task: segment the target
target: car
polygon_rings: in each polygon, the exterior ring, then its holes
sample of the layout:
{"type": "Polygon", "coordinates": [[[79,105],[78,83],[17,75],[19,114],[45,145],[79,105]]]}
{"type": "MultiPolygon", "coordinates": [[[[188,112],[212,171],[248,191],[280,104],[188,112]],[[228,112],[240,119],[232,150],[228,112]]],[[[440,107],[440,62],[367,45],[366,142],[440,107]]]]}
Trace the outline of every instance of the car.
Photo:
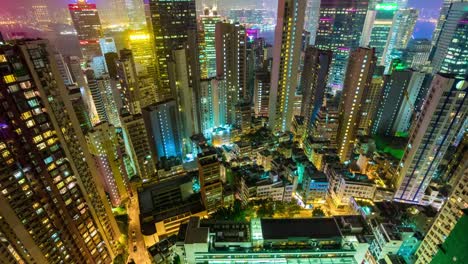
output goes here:
{"type": "Polygon", "coordinates": [[[137,246],[135,244],[133,247],[133,252],[136,252],[137,250],[137,246]]]}

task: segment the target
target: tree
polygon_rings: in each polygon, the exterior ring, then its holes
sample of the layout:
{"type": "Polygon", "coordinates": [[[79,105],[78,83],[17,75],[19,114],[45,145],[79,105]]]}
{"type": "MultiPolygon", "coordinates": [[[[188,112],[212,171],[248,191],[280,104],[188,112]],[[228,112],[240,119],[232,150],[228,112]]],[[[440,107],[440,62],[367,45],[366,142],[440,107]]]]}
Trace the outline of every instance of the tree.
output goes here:
{"type": "Polygon", "coordinates": [[[301,208],[297,203],[293,202],[288,202],[286,206],[286,213],[288,217],[292,217],[300,212],[301,208]]]}
{"type": "Polygon", "coordinates": [[[324,217],[325,215],[324,211],[321,208],[317,207],[318,208],[314,208],[312,212],[312,216],[315,217],[324,217]]]}

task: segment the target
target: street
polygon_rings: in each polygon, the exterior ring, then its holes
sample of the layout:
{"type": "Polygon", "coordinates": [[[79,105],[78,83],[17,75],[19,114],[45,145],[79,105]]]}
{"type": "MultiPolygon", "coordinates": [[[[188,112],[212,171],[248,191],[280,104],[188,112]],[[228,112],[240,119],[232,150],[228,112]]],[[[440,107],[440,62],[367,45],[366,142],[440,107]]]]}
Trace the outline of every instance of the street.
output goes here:
{"type": "Polygon", "coordinates": [[[136,264],[149,264],[151,263],[148,252],[145,246],[143,237],[140,231],[139,214],[138,200],[138,196],[135,190],[133,197],[130,198],[130,201],[127,207],[127,211],[129,218],[129,225],[128,232],[129,230],[128,239],[128,247],[129,257],[127,263],[132,259],[134,260],[136,264]],[[134,253],[134,242],[136,237],[136,245],[137,249],[134,253]],[[135,233],[135,238],[134,238],[132,234],[133,230],[135,233]]]}

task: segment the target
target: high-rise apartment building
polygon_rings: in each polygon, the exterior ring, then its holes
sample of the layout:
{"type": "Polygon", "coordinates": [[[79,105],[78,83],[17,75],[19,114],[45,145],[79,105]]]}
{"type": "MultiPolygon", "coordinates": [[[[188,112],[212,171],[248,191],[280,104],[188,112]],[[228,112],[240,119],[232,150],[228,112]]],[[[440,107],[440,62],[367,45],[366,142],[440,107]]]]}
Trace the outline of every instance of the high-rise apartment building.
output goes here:
{"type": "Polygon", "coordinates": [[[171,88],[173,92],[175,100],[177,104],[179,126],[180,128],[183,152],[184,155],[192,153],[192,144],[190,137],[195,134],[199,133],[196,124],[197,119],[196,112],[193,102],[198,100],[194,92],[189,62],[191,53],[187,48],[174,50],[172,56],[173,60],[169,64],[169,72],[171,88]]]}
{"type": "Polygon", "coordinates": [[[168,100],[155,104],[154,104],[142,109],[142,113],[146,128],[153,157],[159,161],[164,157],[169,158],[171,157],[182,158],[182,150],[179,124],[178,119],[178,112],[176,100],[168,100]]]}
{"type": "Polygon", "coordinates": [[[235,106],[239,100],[245,98],[247,95],[247,76],[246,53],[246,34],[244,26],[237,24],[233,24],[220,22],[216,24],[216,35],[215,39],[216,45],[216,75],[220,78],[225,79],[227,98],[227,123],[231,124],[235,124],[235,106]]]}
{"type": "Polygon", "coordinates": [[[256,117],[263,116],[268,116],[268,112],[269,96],[270,90],[271,84],[270,86],[271,77],[270,72],[265,69],[256,72],[254,84],[254,95],[253,99],[254,103],[254,113],[256,117]]]}
{"type": "Polygon", "coordinates": [[[93,114],[95,113],[90,112],[91,120],[92,118],[92,123],[95,124],[100,122],[104,122],[108,121],[108,118],[105,105],[104,102],[103,96],[98,86],[97,78],[96,77],[93,70],[91,69],[87,69],[85,73],[86,73],[87,85],[88,88],[92,98],[92,102],[90,102],[96,110],[97,116],[97,117],[93,114]]]}
{"type": "Polygon", "coordinates": [[[306,0],[279,0],[278,5],[277,24],[276,24],[272,67],[271,74],[271,84],[269,106],[269,127],[274,131],[284,131],[289,130],[291,125],[294,99],[297,83],[297,78],[300,59],[300,53],[302,41],[302,34],[306,4],[306,0]]]}
{"type": "Polygon", "coordinates": [[[305,52],[304,63],[304,68],[301,74],[302,98],[301,115],[304,119],[305,136],[308,136],[311,131],[313,123],[315,122],[315,118],[325,99],[326,86],[328,79],[328,75],[332,58],[332,52],[328,51],[320,50],[312,46],[308,46],[305,52]]]}
{"type": "Polygon", "coordinates": [[[395,200],[408,203],[419,203],[439,164],[447,149],[458,132],[465,119],[468,112],[467,91],[467,82],[463,79],[458,79],[448,75],[438,74],[434,76],[420,114],[417,120],[412,126],[409,138],[409,142],[406,148],[397,174],[394,180],[397,190],[394,197],[395,200]]]}
{"type": "Polygon", "coordinates": [[[202,80],[201,79],[200,86],[200,115],[201,131],[206,138],[210,140],[213,129],[227,124],[227,97],[225,81],[224,79],[216,78],[211,78],[202,80]]]}
{"type": "Polygon", "coordinates": [[[221,180],[221,164],[217,157],[216,150],[212,148],[207,148],[209,149],[202,150],[202,153],[198,154],[197,161],[198,165],[199,175],[200,189],[203,202],[208,213],[211,213],[223,205],[223,188],[221,180]]]}
{"type": "Polygon", "coordinates": [[[87,3],[87,0],[77,0],[76,4],[69,4],[68,6],[72,20],[74,26],[77,33],[78,38],[82,55],[85,60],[90,60],[96,56],[101,56],[102,54],[100,47],[99,40],[103,34],[100,21],[98,12],[95,4],[87,3]]]}
{"type": "Polygon", "coordinates": [[[392,27],[389,33],[388,39],[380,61],[380,65],[386,66],[386,72],[388,72],[390,68],[392,60],[401,57],[402,51],[406,49],[411,38],[413,33],[416,22],[418,18],[419,12],[417,9],[408,8],[406,9],[402,9],[397,11],[395,15],[392,23],[392,27]]]}
{"type": "Polygon", "coordinates": [[[433,69],[433,73],[441,72],[442,73],[454,74],[462,78],[468,76],[468,41],[467,37],[468,31],[468,2],[462,2],[458,3],[454,3],[449,5],[445,20],[442,26],[440,33],[433,49],[433,54],[431,62],[433,69]]]}
{"type": "Polygon", "coordinates": [[[20,263],[92,262],[111,263],[115,253],[114,246],[119,236],[119,232],[104,196],[98,179],[92,170],[89,153],[83,146],[84,139],[70,101],[65,100],[68,91],[60,77],[60,72],[54,60],[53,52],[46,41],[36,40],[0,46],[0,66],[3,70],[0,79],[0,99],[2,109],[0,113],[0,176],[1,189],[0,194],[0,229],[3,245],[7,244],[16,261],[20,263]]]}
{"type": "Polygon", "coordinates": [[[128,139],[130,154],[135,162],[135,166],[138,174],[142,180],[149,180],[155,175],[156,171],[156,167],[151,152],[149,138],[146,130],[144,121],[142,115],[133,115],[127,114],[122,116],[121,117],[122,121],[122,126],[124,133],[128,139]]]}
{"type": "Polygon", "coordinates": [[[203,54],[203,61],[200,61],[201,73],[201,78],[209,78],[217,76],[216,59],[216,47],[215,40],[216,24],[221,21],[221,16],[217,12],[216,8],[205,8],[203,14],[199,16],[200,22],[200,30],[202,33],[202,38],[200,41],[204,44],[201,45],[201,49],[200,53],[203,54]]]}
{"type": "Polygon", "coordinates": [[[318,26],[315,44],[317,48],[325,50],[332,50],[334,58],[332,62],[328,84],[334,89],[341,90],[343,86],[348,59],[350,54],[354,49],[358,48],[365,21],[369,3],[369,0],[352,0],[348,1],[332,0],[322,0],[319,7],[319,13],[318,26]]]}
{"type": "Polygon", "coordinates": [[[369,92],[376,63],[375,51],[371,48],[359,48],[352,52],[349,59],[349,63],[347,68],[342,98],[341,99],[339,125],[337,135],[338,153],[341,161],[344,162],[350,158],[358,132],[364,104],[367,96],[369,92]]]}
{"type": "Polygon", "coordinates": [[[119,150],[118,139],[116,133],[116,128],[106,122],[101,122],[95,126],[86,135],[90,151],[94,158],[97,166],[100,172],[106,193],[109,195],[112,205],[116,207],[121,205],[122,201],[128,198],[127,185],[128,178],[126,173],[123,169],[123,162],[122,158],[119,154],[119,150]]]}
{"type": "Polygon", "coordinates": [[[449,10],[452,3],[464,2],[466,0],[443,0],[442,6],[440,12],[439,18],[436,26],[433,33],[432,38],[432,44],[435,45],[438,40],[439,36],[440,33],[448,15],[449,10]]]}
{"type": "Polygon", "coordinates": [[[196,20],[195,0],[179,0],[173,1],[155,0],[151,0],[149,4],[152,24],[153,35],[157,61],[156,65],[157,69],[158,99],[159,102],[172,98],[168,69],[168,63],[171,58],[173,50],[184,48],[186,47],[190,30],[196,30],[197,25],[196,20]]]}
{"type": "Polygon", "coordinates": [[[437,252],[441,250],[441,245],[451,233],[463,215],[463,210],[467,210],[468,198],[468,169],[465,161],[461,163],[454,172],[461,176],[454,182],[453,189],[446,202],[428,232],[416,253],[417,259],[416,263],[420,264],[429,263],[437,252]]]}

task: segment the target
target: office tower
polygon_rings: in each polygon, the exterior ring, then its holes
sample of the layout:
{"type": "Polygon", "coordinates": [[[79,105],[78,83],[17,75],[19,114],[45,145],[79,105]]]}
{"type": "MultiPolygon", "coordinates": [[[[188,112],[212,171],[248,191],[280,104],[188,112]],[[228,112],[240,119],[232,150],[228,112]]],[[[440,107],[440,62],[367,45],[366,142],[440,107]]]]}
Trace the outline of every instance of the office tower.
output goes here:
{"type": "Polygon", "coordinates": [[[379,103],[377,114],[374,121],[372,130],[373,134],[389,136],[394,136],[400,134],[406,134],[410,127],[412,118],[414,118],[415,112],[417,110],[415,105],[417,97],[420,91],[425,77],[424,73],[418,72],[410,69],[406,69],[394,69],[390,75],[386,75],[381,96],[377,100],[379,103]]]}
{"type": "Polygon", "coordinates": [[[60,75],[65,85],[71,85],[74,83],[72,74],[71,74],[70,70],[63,57],[62,54],[61,54],[57,52],[57,53],[54,54],[55,58],[55,60],[59,69],[60,75]]]}
{"type": "Polygon", "coordinates": [[[268,112],[269,96],[270,90],[271,84],[270,86],[271,77],[270,72],[265,69],[256,72],[255,78],[254,89],[254,99],[253,97],[254,105],[254,113],[256,117],[263,116],[265,117],[268,116],[268,112]]]}
{"type": "Polygon", "coordinates": [[[129,48],[132,52],[135,63],[136,71],[138,75],[148,75],[153,77],[156,72],[155,65],[155,56],[151,37],[147,30],[136,30],[128,32],[128,44],[129,48]]]}
{"type": "Polygon", "coordinates": [[[271,75],[271,84],[269,106],[269,127],[274,131],[284,131],[289,130],[292,121],[293,99],[296,90],[298,69],[299,67],[302,30],[304,22],[305,0],[280,0],[278,3],[277,23],[275,33],[273,60],[271,75]]]}
{"type": "Polygon", "coordinates": [[[116,133],[116,128],[106,122],[101,122],[93,127],[93,130],[89,131],[86,135],[90,151],[94,158],[104,184],[104,189],[109,196],[111,202],[114,207],[120,206],[123,200],[125,200],[128,196],[126,182],[127,178],[126,174],[122,169],[122,158],[118,156],[118,139],[116,133]]]}
{"type": "Polygon", "coordinates": [[[402,9],[397,11],[395,15],[392,23],[392,27],[389,33],[387,42],[380,61],[380,65],[386,66],[386,73],[388,72],[392,61],[393,60],[401,57],[402,50],[405,50],[412,36],[415,25],[418,18],[418,10],[409,8],[407,9],[402,9]]]}
{"type": "Polygon", "coordinates": [[[77,4],[70,4],[68,5],[73,24],[75,29],[77,33],[78,38],[82,55],[85,60],[89,60],[96,56],[101,56],[102,54],[99,43],[99,40],[103,35],[100,21],[98,12],[95,4],[91,4],[87,3],[87,0],[77,0],[77,4]]]}
{"type": "MultiPolygon", "coordinates": [[[[454,171],[461,176],[454,182],[453,189],[446,202],[428,232],[416,253],[417,259],[416,263],[420,264],[425,263],[430,263],[434,256],[434,262],[431,263],[444,263],[435,261],[440,256],[435,256],[437,252],[443,250],[443,245],[441,248],[441,244],[449,240],[453,233],[457,232],[455,229],[461,221],[461,218],[465,218],[465,229],[466,227],[466,215],[463,214],[463,210],[467,210],[468,196],[468,169],[465,161],[465,166],[461,165],[454,171]]],[[[464,236],[466,236],[466,232],[459,232],[464,236]]]]}
{"type": "Polygon", "coordinates": [[[125,4],[125,0],[109,0],[105,1],[99,2],[99,12],[101,21],[103,25],[113,27],[123,27],[127,26],[128,22],[128,18],[126,12],[125,4]]]}
{"type": "Polygon", "coordinates": [[[114,61],[118,60],[118,54],[113,52],[109,52],[109,53],[104,54],[104,58],[109,76],[113,79],[117,78],[117,73],[116,62],[114,61]]]}
{"type": "Polygon", "coordinates": [[[215,35],[216,24],[221,21],[221,16],[217,12],[216,8],[205,8],[203,15],[200,15],[200,29],[202,32],[202,37],[203,47],[200,53],[204,54],[204,63],[200,62],[202,70],[202,78],[208,78],[215,77],[217,69],[216,66],[216,54],[215,35]]]}
{"type": "Polygon", "coordinates": [[[432,45],[435,46],[435,45],[438,40],[440,33],[445,22],[452,3],[464,2],[464,0],[443,0],[442,6],[439,14],[439,18],[433,33],[432,38],[432,45]]]}
{"type": "Polygon", "coordinates": [[[91,120],[89,116],[86,104],[83,99],[82,93],[80,88],[75,85],[67,85],[68,95],[64,97],[72,102],[72,106],[75,114],[76,116],[82,132],[85,133],[90,130],[92,129],[92,125],[91,120]]]}
{"type": "Polygon", "coordinates": [[[328,79],[329,68],[332,58],[332,52],[318,49],[312,46],[308,46],[305,52],[304,64],[304,68],[301,75],[302,97],[301,115],[304,119],[305,136],[308,136],[312,129],[312,125],[315,121],[315,118],[325,99],[326,86],[328,79]]]}
{"type": "Polygon", "coordinates": [[[203,203],[209,214],[215,211],[223,205],[223,188],[220,175],[221,171],[221,164],[217,157],[216,150],[213,148],[209,148],[201,151],[203,152],[198,154],[197,161],[199,174],[200,190],[202,198],[203,203]]]}
{"type": "Polygon", "coordinates": [[[32,6],[32,10],[35,21],[36,22],[39,24],[47,24],[51,22],[51,17],[49,16],[49,12],[48,7],[44,0],[36,0],[32,6]]]}
{"type": "Polygon", "coordinates": [[[431,63],[433,67],[433,73],[441,72],[442,73],[454,74],[463,78],[468,75],[468,42],[467,38],[468,30],[468,2],[461,2],[451,4],[446,15],[445,21],[442,27],[434,48],[431,63]]]}
{"type": "Polygon", "coordinates": [[[371,131],[379,105],[383,87],[384,81],[384,66],[377,66],[374,71],[368,92],[365,96],[362,101],[361,108],[361,115],[359,125],[359,134],[364,135],[370,135],[371,131]]]}
{"type": "Polygon", "coordinates": [[[126,14],[128,17],[129,25],[130,29],[137,30],[141,29],[146,28],[146,18],[145,14],[144,1],[138,0],[125,0],[126,14]]]}
{"type": "Polygon", "coordinates": [[[134,157],[132,157],[135,162],[135,166],[138,174],[142,180],[148,180],[155,176],[156,170],[155,162],[152,157],[150,146],[149,138],[146,130],[144,121],[142,115],[134,115],[126,114],[121,116],[122,121],[122,127],[124,131],[124,135],[128,138],[128,143],[130,146],[130,154],[134,157]]]}
{"type": "Polygon", "coordinates": [[[69,102],[62,98],[67,92],[60,75],[54,56],[46,41],[37,40],[14,43],[0,47],[0,62],[2,70],[0,78],[0,106],[0,152],[2,153],[0,161],[1,187],[0,197],[2,245],[6,245],[17,253],[16,257],[26,263],[85,262],[111,263],[114,256],[114,246],[119,234],[115,221],[102,193],[100,183],[92,169],[92,163],[84,159],[90,155],[80,143],[83,139],[78,123],[69,102]],[[38,76],[47,76],[46,80],[38,76]]]}
{"type": "Polygon", "coordinates": [[[142,110],[143,117],[150,143],[152,154],[156,161],[160,161],[163,157],[168,158],[172,157],[181,158],[182,156],[181,150],[182,150],[180,135],[180,129],[178,126],[178,110],[175,100],[169,100],[148,106],[142,110]]]}
{"type": "Polygon", "coordinates": [[[170,85],[174,95],[178,111],[178,118],[183,151],[184,156],[192,152],[192,144],[190,138],[193,135],[199,133],[195,126],[196,117],[193,102],[197,100],[194,95],[191,80],[191,75],[189,63],[189,50],[184,48],[185,49],[173,50],[172,60],[175,60],[169,63],[169,69],[170,85]]]}
{"type": "MultiPolygon", "coordinates": [[[[110,79],[110,77],[106,74],[100,78],[96,79],[97,87],[106,113],[107,121],[115,127],[121,127],[119,116],[118,105],[117,107],[116,99],[118,99],[118,95],[116,93],[117,89],[115,80],[110,79]]],[[[105,120],[100,120],[103,121],[105,120]]]]}
{"type": "Polygon", "coordinates": [[[93,70],[89,69],[87,69],[85,73],[86,73],[87,83],[87,87],[88,87],[92,97],[92,102],[91,102],[96,111],[96,113],[92,112],[89,113],[92,121],[93,125],[102,122],[108,121],[108,118],[104,101],[102,94],[98,86],[97,78],[96,78],[93,70]]]}
{"type": "Polygon", "coordinates": [[[304,30],[310,33],[310,37],[309,42],[310,45],[314,45],[317,33],[318,27],[318,19],[320,12],[320,5],[321,1],[315,0],[307,0],[307,4],[306,8],[305,17],[304,30]]]}
{"type": "Polygon", "coordinates": [[[395,3],[382,3],[376,4],[375,11],[375,17],[372,22],[369,39],[363,46],[367,46],[375,48],[377,60],[381,61],[387,41],[390,32],[393,24],[395,14],[398,9],[398,5],[395,3]]]}
{"type": "Polygon", "coordinates": [[[368,11],[369,0],[352,0],[348,1],[332,0],[323,0],[320,4],[317,35],[315,42],[316,47],[323,50],[331,50],[334,56],[331,67],[328,84],[335,90],[341,90],[343,86],[348,59],[351,52],[358,47],[366,17],[367,9],[368,11]]]}
{"type": "Polygon", "coordinates": [[[365,102],[366,97],[369,92],[375,67],[376,61],[375,53],[374,49],[368,48],[359,48],[351,53],[345,79],[342,98],[341,97],[339,124],[337,135],[338,152],[341,161],[344,162],[350,159],[359,128],[360,121],[362,114],[362,106],[365,102]]]}
{"type": "Polygon", "coordinates": [[[116,61],[117,71],[117,76],[119,81],[120,87],[120,92],[122,103],[123,108],[127,111],[132,114],[137,114],[141,113],[141,109],[139,92],[137,80],[138,80],[137,75],[135,64],[133,57],[132,50],[125,49],[120,51],[120,59],[116,61]]]}
{"type": "Polygon", "coordinates": [[[402,60],[411,68],[417,70],[422,70],[425,65],[427,64],[432,46],[431,41],[427,39],[411,39],[408,44],[407,49],[403,51],[402,60]]]}
{"type": "Polygon", "coordinates": [[[109,37],[99,38],[99,42],[102,53],[104,55],[111,52],[116,53],[117,53],[117,50],[114,39],[111,37],[109,37]]]}
{"type": "Polygon", "coordinates": [[[196,12],[194,0],[179,0],[173,1],[155,0],[151,0],[149,4],[150,8],[152,26],[157,62],[158,101],[164,101],[172,97],[169,80],[168,65],[172,55],[172,50],[186,48],[190,30],[196,30],[196,12]]]}
{"type": "Polygon", "coordinates": [[[246,71],[246,37],[245,28],[239,24],[232,24],[221,22],[216,24],[215,34],[216,52],[216,76],[226,79],[227,105],[227,123],[232,124],[235,122],[235,106],[240,99],[245,98],[247,94],[246,71]]]}
{"type": "Polygon", "coordinates": [[[394,198],[395,200],[408,203],[419,203],[438,166],[448,147],[458,132],[465,119],[468,112],[467,91],[467,84],[466,80],[456,78],[440,74],[436,74],[432,81],[421,112],[415,124],[413,124],[410,134],[410,139],[400,163],[400,167],[395,179],[395,185],[397,188],[394,198]]]}

